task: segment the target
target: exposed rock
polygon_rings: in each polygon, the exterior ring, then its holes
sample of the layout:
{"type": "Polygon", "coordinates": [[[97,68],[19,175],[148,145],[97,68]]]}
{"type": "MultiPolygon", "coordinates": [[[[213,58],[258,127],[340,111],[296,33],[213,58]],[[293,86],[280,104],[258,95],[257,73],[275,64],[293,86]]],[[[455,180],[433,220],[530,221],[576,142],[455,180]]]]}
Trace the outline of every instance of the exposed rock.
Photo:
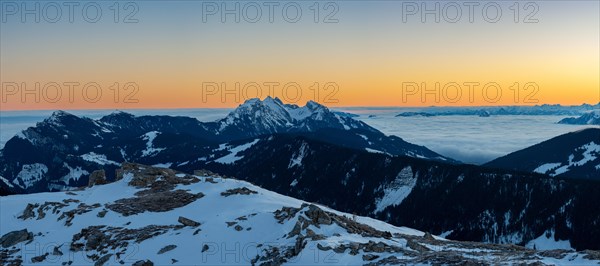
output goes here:
{"type": "Polygon", "coordinates": [[[205,182],[208,182],[214,184],[219,183],[213,180],[215,179],[211,177],[206,177],[205,180],[205,182]]]}
{"type": "Polygon", "coordinates": [[[203,193],[193,194],[189,193],[184,190],[176,190],[174,191],[168,191],[145,194],[142,196],[117,200],[115,203],[106,205],[106,208],[119,213],[125,216],[135,215],[136,214],[146,212],[164,212],[188,205],[198,199],[204,197],[203,193]]]}
{"type": "Polygon", "coordinates": [[[202,169],[198,170],[194,170],[194,175],[198,176],[215,177],[221,177],[218,174],[214,173],[211,171],[205,169],[202,169]]]}
{"type": "Polygon", "coordinates": [[[567,250],[545,250],[539,252],[539,255],[546,257],[548,257],[558,259],[562,259],[568,255],[569,251],[567,250]]]}
{"type": "Polygon", "coordinates": [[[227,226],[230,227],[237,224],[237,222],[226,222],[227,226]]]}
{"type": "Polygon", "coordinates": [[[204,244],[202,248],[201,252],[204,252],[209,250],[209,246],[205,244],[204,244]]]}
{"type": "Polygon", "coordinates": [[[141,261],[136,261],[136,262],[131,265],[133,266],[154,266],[154,263],[152,261],[148,260],[139,260],[141,261]]]}
{"type": "Polygon", "coordinates": [[[22,214],[23,215],[18,216],[17,218],[24,220],[35,217],[35,213],[34,213],[33,209],[39,206],[39,204],[34,204],[28,203],[25,209],[22,214]]]}
{"type": "Polygon", "coordinates": [[[274,213],[276,218],[280,224],[283,224],[286,220],[290,220],[292,218],[301,210],[300,208],[286,207],[282,207],[282,209],[278,210],[277,209],[274,213]]]}
{"type": "Polygon", "coordinates": [[[424,235],[424,238],[427,240],[435,240],[435,238],[428,232],[427,231],[424,235]]]}
{"type": "Polygon", "coordinates": [[[3,248],[7,248],[15,245],[22,242],[27,241],[33,240],[33,234],[26,229],[22,229],[24,230],[13,231],[8,233],[4,235],[0,238],[0,244],[3,248]]]}
{"type": "Polygon", "coordinates": [[[61,247],[63,246],[62,245],[55,247],[54,247],[52,255],[57,256],[62,256],[63,254],[64,253],[60,250],[60,246],[61,247]]]}
{"type": "Polygon", "coordinates": [[[322,251],[328,251],[332,249],[332,248],[328,246],[324,246],[320,244],[322,243],[318,243],[317,246],[318,249],[322,251]]]}
{"type": "Polygon", "coordinates": [[[89,187],[91,187],[95,185],[100,185],[107,184],[106,175],[105,171],[102,168],[101,170],[97,170],[92,172],[89,177],[88,186],[89,187]]]}
{"type": "Polygon", "coordinates": [[[32,257],[31,260],[32,263],[36,263],[43,262],[49,254],[50,253],[45,253],[45,254],[38,256],[32,257]]]}
{"type": "Polygon", "coordinates": [[[102,218],[104,218],[108,211],[107,210],[104,210],[100,211],[97,215],[97,217],[102,218]]]}
{"type": "Polygon", "coordinates": [[[582,251],[587,254],[583,257],[590,260],[600,260],[600,251],[590,250],[584,250],[586,251],[582,251]]]}
{"type": "Polygon", "coordinates": [[[308,217],[312,219],[313,224],[314,224],[318,227],[319,224],[330,225],[332,224],[332,220],[330,216],[325,212],[316,206],[317,205],[312,205],[312,204],[308,206],[308,210],[305,212],[308,217]]]}
{"type": "Polygon", "coordinates": [[[253,191],[245,187],[241,187],[241,188],[230,189],[226,191],[221,193],[222,196],[227,197],[233,195],[239,194],[240,195],[245,195],[256,194],[259,192],[253,191]]]}
{"type": "Polygon", "coordinates": [[[84,203],[80,203],[76,208],[62,213],[58,220],[61,220],[66,218],[65,223],[65,225],[69,226],[72,225],[72,221],[75,217],[76,215],[80,215],[91,211],[102,206],[98,203],[96,203],[92,205],[88,205],[84,203]]]}
{"type": "Polygon", "coordinates": [[[40,206],[39,206],[37,210],[38,216],[38,220],[45,218],[46,214],[46,211],[50,210],[51,207],[52,209],[52,213],[57,214],[62,210],[62,208],[69,206],[69,203],[75,202],[79,202],[76,200],[68,199],[64,199],[62,203],[60,202],[46,202],[40,206]]]}
{"type": "Polygon", "coordinates": [[[199,182],[199,179],[190,175],[185,175],[182,177],[178,177],[177,174],[182,174],[172,169],[148,166],[132,163],[124,163],[122,166],[122,171],[117,174],[121,176],[121,178],[126,174],[131,174],[134,176],[128,184],[135,187],[142,188],[146,187],[161,188],[167,186],[170,188],[178,184],[190,185],[188,184],[199,182]]]}
{"type": "Polygon", "coordinates": [[[152,225],[137,229],[132,229],[120,227],[108,227],[103,225],[101,226],[91,226],[83,229],[78,233],[73,236],[70,249],[76,252],[84,249],[89,251],[94,250],[101,252],[109,250],[114,250],[120,248],[126,248],[131,241],[138,243],[159,235],[165,234],[166,233],[173,229],[180,228],[177,226],[164,226],[152,225]]]}
{"type": "Polygon", "coordinates": [[[423,252],[430,251],[430,249],[418,243],[413,239],[408,239],[407,244],[408,247],[414,250],[419,252],[423,252]]]}
{"type": "Polygon", "coordinates": [[[113,254],[107,254],[101,257],[95,262],[94,266],[102,266],[109,260],[112,255],[113,254]]]}
{"type": "Polygon", "coordinates": [[[201,225],[200,223],[190,219],[180,216],[177,221],[185,226],[196,227],[201,225]]]}
{"type": "Polygon", "coordinates": [[[168,245],[164,247],[157,252],[157,254],[162,254],[172,250],[178,247],[175,245],[168,245]]]}
{"type": "Polygon", "coordinates": [[[372,261],[380,257],[381,256],[370,254],[366,254],[362,256],[362,259],[365,261],[372,261]]]}

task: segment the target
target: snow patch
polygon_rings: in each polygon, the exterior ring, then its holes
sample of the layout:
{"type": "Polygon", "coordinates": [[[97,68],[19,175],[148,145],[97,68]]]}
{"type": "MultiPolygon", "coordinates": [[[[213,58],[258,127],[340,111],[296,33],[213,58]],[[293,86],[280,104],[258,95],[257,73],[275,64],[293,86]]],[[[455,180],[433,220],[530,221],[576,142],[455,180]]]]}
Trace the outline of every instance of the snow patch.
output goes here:
{"type": "Polygon", "coordinates": [[[68,169],[69,173],[59,179],[66,185],[68,185],[70,180],[78,181],[81,176],[91,174],[87,171],[82,169],[80,165],[75,168],[70,167],[66,162],[63,165],[63,167],[68,169]]]}
{"type": "MultiPolygon", "coordinates": [[[[551,176],[557,176],[565,173],[569,171],[573,167],[577,167],[582,166],[597,159],[600,154],[600,146],[593,141],[580,147],[576,148],[574,152],[581,152],[583,158],[575,162],[575,154],[571,154],[568,158],[568,163],[565,164],[561,163],[549,163],[543,164],[536,168],[534,172],[545,174],[549,174],[551,176]]],[[[595,169],[600,169],[598,165],[595,169]]]]}
{"type": "Polygon", "coordinates": [[[166,168],[170,168],[173,163],[161,163],[157,164],[154,164],[153,167],[166,168]]]}
{"type": "Polygon", "coordinates": [[[378,213],[383,211],[386,208],[390,206],[396,206],[400,204],[409,195],[416,184],[417,178],[413,174],[412,168],[408,166],[402,169],[394,181],[389,184],[384,190],[384,196],[381,198],[376,200],[376,208],[374,213],[378,213]]]}
{"type": "Polygon", "coordinates": [[[554,231],[555,230],[551,230],[546,232],[537,238],[527,243],[525,247],[534,249],[534,246],[536,250],[553,250],[557,249],[574,250],[571,246],[569,240],[555,240],[554,231]]]}
{"type": "Polygon", "coordinates": [[[97,154],[93,152],[89,152],[89,153],[81,155],[80,157],[84,160],[86,161],[93,162],[100,165],[108,165],[106,164],[120,165],[120,164],[114,161],[110,160],[107,159],[106,155],[98,154],[97,154]]]}
{"type": "Polygon", "coordinates": [[[163,150],[165,150],[165,148],[155,148],[153,142],[160,132],[156,131],[152,131],[147,133],[142,136],[142,139],[146,140],[146,148],[142,153],[142,157],[144,157],[153,155],[157,154],[163,150]]]}
{"type": "Polygon", "coordinates": [[[21,188],[26,189],[32,186],[37,182],[41,180],[48,171],[48,169],[46,165],[38,163],[33,164],[27,164],[22,166],[22,170],[18,173],[17,177],[12,182],[21,188]]]}
{"type": "Polygon", "coordinates": [[[292,169],[290,168],[297,166],[299,167],[302,166],[302,161],[304,158],[307,152],[307,148],[308,148],[306,143],[302,143],[302,145],[297,153],[294,153],[292,157],[288,166],[288,169],[292,169]]]}
{"type": "Polygon", "coordinates": [[[535,169],[534,168],[534,172],[542,174],[546,174],[549,171],[553,169],[555,169],[561,166],[563,164],[559,163],[547,163],[542,165],[541,165],[535,169]]]}
{"type": "Polygon", "coordinates": [[[243,156],[238,156],[238,153],[242,152],[246,150],[256,144],[259,140],[260,139],[255,139],[255,140],[249,143],[237,146],[238,147],[229,148],[229,154],[220,158],[216,159],[215,162],[223,164],[231,164],[243,158],[243,156]]]}
{"type": "Polygon", "coordinates": [[[379,150],[369,148],[365,148],[366,151],[370,153],[374,153],[385,154],[385,153],[379,150]]]}
{"type": "Polygon", "coordinates": [[[0,181],[1,181],[7,185],[8,187],[13,188],[15,187],[8,181],[8,180],[1,176],[0,177],[0,181]]]}

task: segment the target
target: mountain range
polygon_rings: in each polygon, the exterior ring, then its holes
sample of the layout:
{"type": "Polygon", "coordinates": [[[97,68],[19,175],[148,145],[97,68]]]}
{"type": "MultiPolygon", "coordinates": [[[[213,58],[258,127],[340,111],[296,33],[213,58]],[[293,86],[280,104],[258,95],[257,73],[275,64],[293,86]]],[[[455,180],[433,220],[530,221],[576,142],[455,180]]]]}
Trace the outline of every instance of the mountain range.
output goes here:
{"type": "MultiPolygon", "coordinates": [[[[312,102],[303,107],[283,104],[277,99],[268,98],[263,101],[256,99],[247,101],[223,119],[205,124],[193,118],[164,116],[134,116],[120,111],[97,120],[79,117],[63,112],[56,112],[49,118],[9,140],[0,154],[0,193],[9,194],[72,190],[87,185],[95,170],[103,170],[108,181],[117,180],[121,163],[126,161],[189,172],[204,169],[251,182],[266,189],[303,200],[322,204],[341,211],[376,218],[395,225],[406,226],[457,240],[518,244],[528,246],[549,242],[564,248],[585,249],[600,249],[600,231],[593,225],[600,223],[600,208],[591,203],[600,201],[600,185],[597,180],[581,180],[566,174],[554,177],[524,169],[490,165],[483,167],[463,164],[435,153],[424,147],[408,143],[397,137],[387,136],[371,127],[348,116],[332,112],[322,105],[312,102]]],[[[594,140],[594,133],[585,135],[587,144],[594,140]]],[[[539,163],[556,162],[543,158],[539,163]]],[[[561,152],[574,152],[572,148],[561,152]]]]}
{"type": "Polygon", "coordinates": [[[426,117],[439,116],[466,115],[479,116],[483,117],[509,115],[571,115],[569,116],[580,115],[600,109],[600,103],[594,105],[584,104],[577,106],[565,106],[557,104],[553,105],[547,104],[531,106],[504,106],[482,107],[431,107],[425,108],[421,111],[404,112],[397,115],[399,117],[422,116],[426,117]]]}

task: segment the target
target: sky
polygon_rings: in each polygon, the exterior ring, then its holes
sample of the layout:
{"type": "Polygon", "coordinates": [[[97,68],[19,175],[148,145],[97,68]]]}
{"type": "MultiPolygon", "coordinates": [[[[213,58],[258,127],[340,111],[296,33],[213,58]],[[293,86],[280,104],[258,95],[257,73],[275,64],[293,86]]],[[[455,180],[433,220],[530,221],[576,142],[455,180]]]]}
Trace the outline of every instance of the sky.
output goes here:
{"type": "Polygon", "coordinates": [[[351,106],[457,106],[554,104],[575,105],[600,102],[600,40],[599,1],[548,1],[526,2],[502,1],[495,2],[325,1],[268,2],[230,1],[155,1],[105,2],[78,2],[76,7],[60,1],[2,1],[0,7],[0,82],[2,86],[0,110],[204,108],[236,107],[247,98],[273,96],[288,102],[302,105],[309,99],[332,107],[351,106]]]}

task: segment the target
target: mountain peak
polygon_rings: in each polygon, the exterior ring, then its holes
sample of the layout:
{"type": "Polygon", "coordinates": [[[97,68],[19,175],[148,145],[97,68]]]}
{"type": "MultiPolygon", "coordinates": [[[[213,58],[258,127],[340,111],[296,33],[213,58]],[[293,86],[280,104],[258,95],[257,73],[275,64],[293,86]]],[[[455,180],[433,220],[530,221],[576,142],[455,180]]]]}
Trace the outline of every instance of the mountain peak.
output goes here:
{"type": "Polygon", "coordinates": [[[65,111],[59,110],[57,110],[52,113],[50,117],[47,118],[43,121],[49,124],[59,125],[63,123],[66,119],[70,119],[74,118],[78,119],[78,117],[72,114],[65,111]]]}
{"type": "Polygon", "coordinates": [[[361,122],[348,117],[342,117],[331,111],[325,106],[313,101],[308,101],[303,107],[293,104],[285,104],[278,98],[269,96],[262,100],[255,98],[247,100],[225,118],[218,121],[219,125],[217,132],[219,134],[226,132],[239,134],[244,136],[250,132],[253,136],[274,133],[301,131],[311,131],[326,128],[346,129],[357,128],[372,130],[369,126],[361,122]]]}
{"type": "Polygon", "coordinates": [[[73,114],[67,112],[62,110],[57,110],[52,113],[50,117],[60,117],[69,116],[73,116],[73,114]]]}

